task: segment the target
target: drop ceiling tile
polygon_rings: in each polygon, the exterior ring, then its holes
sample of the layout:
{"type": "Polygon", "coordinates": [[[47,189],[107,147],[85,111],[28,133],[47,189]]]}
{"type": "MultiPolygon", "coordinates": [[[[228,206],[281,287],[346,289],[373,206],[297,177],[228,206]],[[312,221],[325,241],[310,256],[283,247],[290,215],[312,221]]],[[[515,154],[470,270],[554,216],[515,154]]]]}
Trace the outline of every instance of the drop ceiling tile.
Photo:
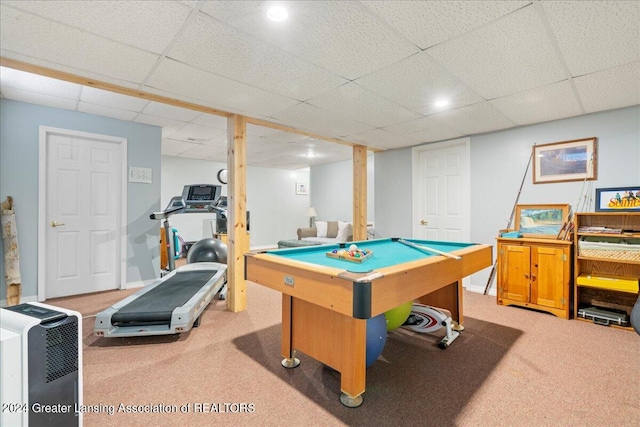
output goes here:
{"type": "Polygon", "coordinates": [[[2,93],[4,98],[27,103],[69,110],[76,110],[76,101],[71,99],[37,93],[9,87],[2,86],[2,93]]]}
{"type": "Polygon", "coordinates": [[[574,81],[577,91],[585,109],[588,113],[640,104],[640,61],[633,63],[575,78],[574,81]]]}
{"type": "Polygon", "coordinates": [[[288,109],[273,115],[273,118],[296,128],[313,132],[326,136],[337,137],[344,135],[359,133],[373,128],[373,126],[365,124],[333,112],[329,111],[304,103],[300,103],[288,109]]]}
{"type": "Polygon", "coordinates": [[[134,121],[137,122],[155,126],[158,126],[162,128],[162,138],[168,138],[171,134],[175,132],[187,123],[180,121],[157,116],[153,116],[141,113],[137,115],[134,121]]]}
{"type": "Polygon", "coordinates": [[[364,5],[395,29],[422,49],[430,47],[479,27],[531,3],[527,1],[404,1],[362,1],[364,5]]]}
{"type": "Polygon", "coordinates": [[[224,152],[220,152],[211,156],[209,156],[205,157],[205,160],[219,162],[223,163],[227,163],[227,154],[225,150],[224,152]]]}
{"type": "Polygon", "coordinates": [[[400,123],[393,125],[385,127],[383,129],[394,134],[401,135],[406,135],[423,130],[429,129],[439,125],[436,121],[433,120],[428,117],[420,117],[420,118],[406,122],[400,123]]]}
{"type": "Polygon", "coordinates": [[[281,132],[267,127],[252,124],[248,122],[247,127],[247,137],[250,138],[267,136],[268,135],[281,132]]]}
{"type": "Polygon", "coordinates": [[[544,26],[533,6],[529,6],[471,32],[427,50],[428,54],[442,65],[464,81],[472,89],[486,99],[492,99],[563,80],[567,77],[548,37],[544,26]]]}
{"type": "Polygon", "coordinates": [[[441,111],[442,107],[436,107],[433,103],[444,98],[450,102],[448,108],[455,108],[480,102],[484,99],[472,90],[425,53],[420,53],[368,75],[356,81],[360,85],[381,96],[411,110],[427,115],[441,111]]]}
{"type": "Polygon", "coordinates": [[[162,117],[185,122],[188,122],[198,117],[201,113],[196,111],[167,104],[156,102],[149,102],[147,106],[144,108],[143,113],[145,114],[162,117]]]}
{"type": "Polygon", "coordinates": [[[100,105],[92,104],[84,102],[79,102],[77,111],[101,116],[114,118],[127,121],[132,121],[136,117],[137,113],[132,111],[128,111],[124,110],[100,105]]]}
{"type": "Polygon", "coordinates": [[[278,26],[267,20],[262,5],[268,6],[268,2],[208,2],[202,7],[202,11],[264,41],[298,57],[304,59],[346,79],[352,80],[418,52],[418,48],[379,20],[358,2],[336,1],[298,1],[286,3],[289,10],[289,19],[278,26]]]}
{"type": "Polygon", "coordinates": [[[84,1],[81,7],[77,7],[77,1],[32,1],[3,1],[4,4],[9,5],[53,21],[135,47],[160,54],[164,51],[189,15],[191,9],[182,4],[170,1],[84,1]]]}
{"type": "Polygon", "coordinates": [[[326,152],[331,151],[338,154],[351,156],[353,152],[353,147],[350,145],[342,144],[334,142],[316,139],[304,138],[290,143],[293,145],[301,147],[304,147],[313,151],[319,151],[326,152]]]}
{"type": "Polygon", "coordinates": [[[522,125],[550,121],[573,116],[580,115],[582,112],[575,94],[568,81],[564,81],[546,86],[529,90],[489,101],[492,105],[512,121],[518,125],[522,125]]]}
{"type": "Polygon", "coordinates": [[[215,137],[222,137],[226,139],[226,130],[222,130],[199,125],[188,123],[170,135],[172,139],[186,141],[196,143],[203,143],[215,137]]]}
{"type": "MultiPolygon", "coordinates": [[[[254,114],[265,115],[273,114],[295,105],[298,101],[275,94],[219,76],[170,60],[163,60],[159,66],[148,81],[148,85],[155,88],[176,94],[180,94],[180,99],[184,96],[215,103],[223,106],[227,106],[246,112],[250,117],[254,114]]],[[[230,110],[225,107],[225,112],[230,110]]]]}
{"type": "Polygon", "coordinates": [[[289,143],[277,140],[272,140],[267,138],[261,137],[256,137],[248,140],[247,145],[247,151],[253,153],[266,153],[264,152],[272,153],[277,150],[279,150],[286,146],[289,143]]]}
{"type": "Polygon", "coordinates": [[[578,76],[597,71],[640,60],[640,2],[634,1],[584,1],[580,2],[560,1],[542,1],[541,5],[553,31],[572,76],[578,76]]]}
{"type": "Polygon", "coordinates": [[[168,138],[164,138],[161,142],[162,152],[163,155],[177,155],[193,148],[199,144],[193,144],[186,142],[173,140],[168,138]]]}
{"type": "Polygon", "coordinates": [[[381,129],[374,129],[366,132],[348,136],[351,141],[370,147],[381,149],[391,149],[417,145],[421,141],[405,136],[396,135],[381,129]]]}
{"type": "Polygon", "coordinates": [[[109,76],[115,78],[135,82],[142,82],[154,65],[159,56],[67,26],[50,21],[0,5],[0,37],[3,49],[46,60],[109,76]],[[20,38],[14,35],[20,33],[20,38]]]}
{"type": "Polygon", "coordinates": [[[187,150],[180,153],[179,157],[203,158],[215,155],[220,153],[221,151],[219,147],[210,145],[203,144],[201,145],[195,146],[187,150]]]}
{"type": "Polygon", "coordinates": [[[440,124],[437,124],[433,126],[407,135],[407,136],[413,139],[419,140],[422,143],[442,141],[450,139],[457,138],[464,136],[464,134],[462,133],[440,124]]]}
{"type": "Polygon", "coordinates": [[[487,102],[477,104],[443,112],[430,116],[430,118],[447,127],[457,131],[465,135],[477,134],[509,128],[516,126],[513,122],[507,118],[493,106],[487,102]]]}
{"type": "Polygon", "coordinates": [[[203,113],[197,117],[192,120],[191,119],[191,123],[197,124],[214,128],[226,131],[227,127],[227,119],[226,117],[210,114],[203,113]]]}
{"type": "Polygon", "coordinates": [[[308,101],[308,103],[323,109],[345,116],[374,127],[382,127],[418,118],[419,114],[404,108],[379,96],[364,88],[354,83],[349,83],[325,93],[308,101]]]}
{"type": "Polygon", "coordinates": [[[43,95],[47,95],[70,99],[76,101],[79,95],[81,87],[80,85],[17,70],[5,67],[0,67],[0,80],[3,87],[9,87],[37,93],[43,95]]]}
{"type": "Polygon", "coordinates": [[[98,89],[86,86],[83,86],[80,98],[83,102],[131,111],[141,112],[149,102],[147,100],[98,89]]]}
{"type": "Polygon", "coordinates": [[[240,32],[209,17],[202,15],[195,19],[180,36],[169,53],[169,57],[194,67],[297,100],[305,100],[331,89],[346,83],[345,79],[286,53],[251,36],[240,32]]]}

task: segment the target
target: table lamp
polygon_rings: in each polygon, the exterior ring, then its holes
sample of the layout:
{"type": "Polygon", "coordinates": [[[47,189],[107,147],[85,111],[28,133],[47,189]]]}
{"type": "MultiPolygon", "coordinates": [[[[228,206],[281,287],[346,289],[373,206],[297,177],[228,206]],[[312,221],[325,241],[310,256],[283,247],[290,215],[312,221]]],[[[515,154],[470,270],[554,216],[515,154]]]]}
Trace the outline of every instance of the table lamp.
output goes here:
{"type": "Polygon", "coordinates": [[[317,215],[315,208],[312,206],[310,206],[307,211],[306,214],[310,219],[309,220],[309,227],[313,227],[314,220],[317,215]]]}

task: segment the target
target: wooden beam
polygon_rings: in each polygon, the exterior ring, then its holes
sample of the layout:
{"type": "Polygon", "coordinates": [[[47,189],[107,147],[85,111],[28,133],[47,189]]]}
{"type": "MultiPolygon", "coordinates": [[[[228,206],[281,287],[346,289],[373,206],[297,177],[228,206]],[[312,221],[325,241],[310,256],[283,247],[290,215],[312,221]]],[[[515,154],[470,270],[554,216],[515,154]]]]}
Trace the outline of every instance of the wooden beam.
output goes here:
{"type": "Polygon", "coordinates": [[[363,146],[354,146],[353,149],[353,237],[355,241],[367,239],[367,147],[363,146]]]}
{"type": "Polygon", "coordinates": [[[232,114],[227,120],[227,139],[228,149],[227,153],[228,171],[228,220],[227,231],[228,235],[227,278],[228,293],[227,298],[227,307],[231,312],[245,311],[247,306],[246,297],[246,282],[244,278],[244,271],[245,261],[243,248],[249,248],[249,237],[247,233],[246,214],[246,117],[232,114]]]}
{"type": "Polygon", "coordinates": [[[171,105],[210,114],[226,117],[230,116],[231,113],[202,105],[163,96],[154,94],[109,83],[43,67],[3,57],[0,57],[0,66],[7,67],[60,80],[117,93],[125,95],[171,105]]]}

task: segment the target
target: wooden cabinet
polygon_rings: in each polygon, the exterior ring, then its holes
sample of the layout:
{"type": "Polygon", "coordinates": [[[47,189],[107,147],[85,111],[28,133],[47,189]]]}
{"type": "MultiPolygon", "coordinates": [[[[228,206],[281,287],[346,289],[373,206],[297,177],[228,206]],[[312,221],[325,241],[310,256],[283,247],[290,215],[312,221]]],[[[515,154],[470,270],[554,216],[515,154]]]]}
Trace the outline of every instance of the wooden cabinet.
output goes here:
{"type": "Polygon", "coordinates": [[[526,307],[548,312],[562,318],[569,319],[571,314],[572,268],[572,242],[559,240],[526,238],[497,238],[497,304],[502,305],[514,305],[526,307]]]}
{"type": "MultiPolygon", "coordinates": [[[[640,276],[640,213],[630,212],[613,213],[605,212],[577,213],[574,218],[575,236],[575,289],[574,312],[580,320],[593,321],[589,319],[582,319],[577,315],[580,309],[590,307],[621,313],[625,312],[629,316],[638,296],[638,280],[640,276]]],[[[623,326],[609,324],[612,326],[632,330],[631,325],[623,326]]]]}

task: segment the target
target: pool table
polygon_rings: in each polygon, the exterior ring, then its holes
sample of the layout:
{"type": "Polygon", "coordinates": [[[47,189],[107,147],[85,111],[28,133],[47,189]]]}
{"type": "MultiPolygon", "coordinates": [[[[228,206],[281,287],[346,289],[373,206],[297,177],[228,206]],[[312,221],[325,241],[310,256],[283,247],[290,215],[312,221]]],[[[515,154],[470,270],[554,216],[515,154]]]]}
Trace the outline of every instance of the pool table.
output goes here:
{"type": "Polygon", "coordinates": [[[372,256],[360,263],[327,256],[327,252],[339,249],[339,245],[324,245],[246,253],[245,279],[278,291],[282,293],[282,336],[281,349],[283,366],[290,368],[298,366],[299,362],[294,351],[300,351],[341,373],[341,401],[345,406],[354,407],[360,406],[365,389],[366,367],[366,319],[370,318],[410,301],[414,301],[449,310],[453,320],[462,329],[463,318],[462,301],[462,278],[492,265],[492,249],[491,245],[393,238],[346,243],[347,249],[351,244],[373,252],[372,256]],[[441,253],[424,250],[425,247],[441,253]]]}

